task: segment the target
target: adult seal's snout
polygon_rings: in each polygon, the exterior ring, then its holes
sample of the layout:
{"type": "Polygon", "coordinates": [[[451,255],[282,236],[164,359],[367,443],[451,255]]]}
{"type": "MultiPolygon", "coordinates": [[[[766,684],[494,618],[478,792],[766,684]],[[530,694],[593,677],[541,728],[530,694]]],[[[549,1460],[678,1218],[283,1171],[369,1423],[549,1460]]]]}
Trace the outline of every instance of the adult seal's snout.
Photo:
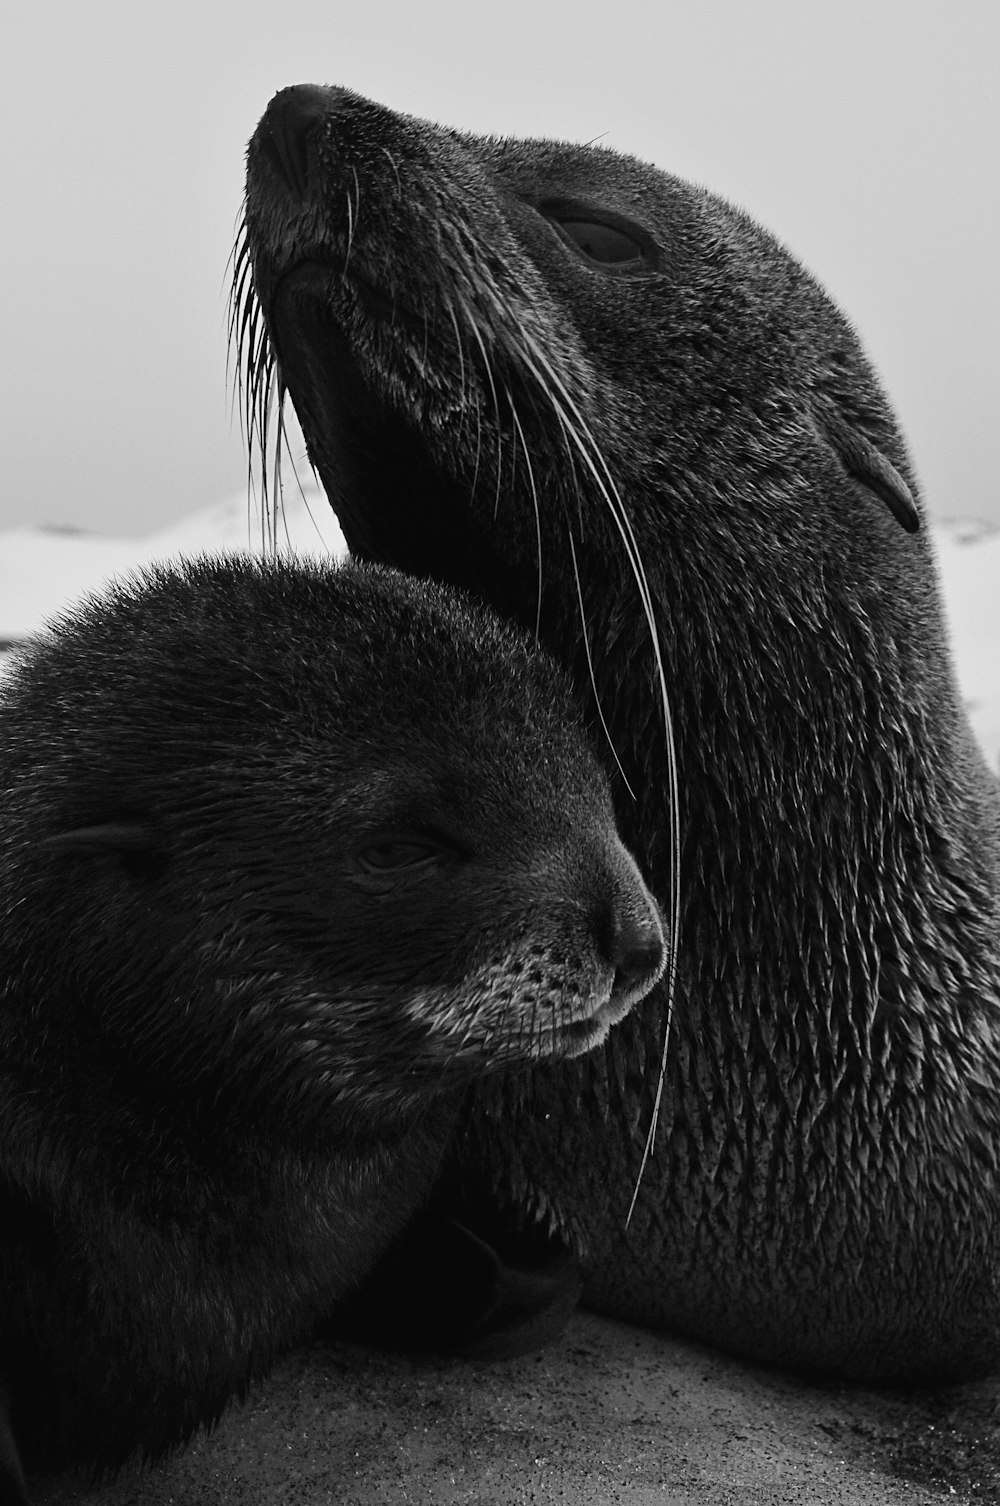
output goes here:
{"type": "Polygon", "coordinates": [[[291,191],[303,199],[307,196],[309,183],[309,157],[311,144],[327,118],[336,113],[341,104],[349,98],[345,91],[330,87],[302,84],[281,89],[271,100],[259,127],[259,140],[291,191]]]}

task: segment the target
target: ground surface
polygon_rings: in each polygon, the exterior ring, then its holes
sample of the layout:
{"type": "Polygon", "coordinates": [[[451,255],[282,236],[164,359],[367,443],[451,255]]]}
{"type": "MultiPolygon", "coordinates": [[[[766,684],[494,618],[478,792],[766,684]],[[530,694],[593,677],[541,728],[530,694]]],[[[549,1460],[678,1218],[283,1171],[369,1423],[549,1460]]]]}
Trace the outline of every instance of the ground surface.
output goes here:
{"type": "Polygon", "coordinates": [[[1000,1383],[919,1398],[810,1387],[781,1374],[753,1369],[708,1350],[586,1314],[576,1314],[561,1342],[542,1354],[491,1365],[409,1360],[345,1345],[317,1345],[289,1357],[243,1408],[232,1409],[216,1432],[152,1471],[130,1473],[96,1492],[67,1480],[34,1485],[38,1506],[346,1506],[387,1506],[391,1503],[604,1506],[869,1506],[929,1506],[933,1503],[1000,1502],[1000,1383]]]}

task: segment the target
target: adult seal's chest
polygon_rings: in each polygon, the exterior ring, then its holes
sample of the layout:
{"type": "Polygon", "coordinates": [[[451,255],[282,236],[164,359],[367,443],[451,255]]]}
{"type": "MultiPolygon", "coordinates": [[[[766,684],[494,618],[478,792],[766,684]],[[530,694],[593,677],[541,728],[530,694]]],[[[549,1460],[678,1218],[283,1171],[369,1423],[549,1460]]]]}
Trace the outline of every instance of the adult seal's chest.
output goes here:
{"type": "Polygon", "coordinates": [[[668,914],[679,903],[672,1040],[656,1138],[630,1225],[625,1222],[654,1106],[665,1012],[663,985],[596,1058],[483,1092],[456,1178],[488,1179],[501,1206],[553,1226],[584,1251],[593,1304],[799,1367],[882,1380],[971,1373],[997,1363],[1000,1326],[995,1286],[1000,1115],[997,797],[958,702],[911,465],[892,413],[851,329],[805,271],[744,213],[647,165],[604,149],[464,136],[337,90],[300,86],[273,99],[249,147],[245,233],[238,252],[234,323],[243,348],[250,426],[267,416],[269,382],[289,393],[352,551],[463,586],[533,630],[571,672],[614,783],[620,824],[668,914]],[[662,705],[674,726],[676,798],[662,705]]]}

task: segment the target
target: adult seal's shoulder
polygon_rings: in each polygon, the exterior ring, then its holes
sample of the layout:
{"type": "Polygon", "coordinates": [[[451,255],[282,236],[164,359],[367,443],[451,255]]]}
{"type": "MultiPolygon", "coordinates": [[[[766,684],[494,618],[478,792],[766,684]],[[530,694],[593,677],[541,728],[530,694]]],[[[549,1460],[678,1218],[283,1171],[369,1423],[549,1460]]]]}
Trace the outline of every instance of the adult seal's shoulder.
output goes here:
{"type": "Polygon", "coordinates": [[[152,1456],[187,1437],[363,1276],[427,1193],[464,1090],[482,1074],[589,1050],[658,977],[663,952],[660,915],[614,828],[609,790],[578,726],[562,676],[506,626],[450,591],[378,569],[209,561],[151,573],[62,620],[31,648],[0,688],[0,1367],[10,1420],[0,1424],[0,1496],[17,1501],[17,1451],[41,1467],[78,1460],[112,1468],[137,1447],[152,1456]]]}
{"type": "Polygon", "coordinates": [[[588,1300],[606,1311],[670,1326],[763,1359],[846,1376],[909,1381],[989,1370],[1000,1361],[1000,863],[997,788],[973,746],[955,686],[913,471],[893,415],[851,329],[804,269],[743,212],[646,164],[602,148],[462,136],[336,89],[298,86],[274,97],[249,145],[245,232],[236,260],[235,328],[242,333],[252,419],[272,376],[290,395],[352,551],[463,586],[532,629],[572,674],[607,757],[622,829],[669,910],[679,861],[680,918],[671,1046],[655,1141],[630,1224],[625,1223],[653,1111],[668,992],[665,982],[596,1058],[483,1090],[463,1170],[490,1178],[499,1205],[552,1226],[586,1255],[588,1300]],[[676,745],[676,800],[661,702],[666,693],[676,745]]]}

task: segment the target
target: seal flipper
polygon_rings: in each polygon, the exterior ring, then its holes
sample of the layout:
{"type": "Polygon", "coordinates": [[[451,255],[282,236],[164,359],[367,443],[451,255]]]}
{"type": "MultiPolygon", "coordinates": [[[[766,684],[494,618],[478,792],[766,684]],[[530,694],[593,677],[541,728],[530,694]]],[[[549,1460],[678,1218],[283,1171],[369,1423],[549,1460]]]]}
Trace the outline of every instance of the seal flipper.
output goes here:
{"type": "Polygon", "coordinates": [[[907,532],[918,532],[920,525],[919,515],[909,486],[887,457],[855,427],[850,425],[828,404],[824,403],[821,410],[814,414],[817,427],[832,447],[847,472],[879,497],[888,507],[894,517],[907,532]]]}
{"type": "Polygon", "coordinates": [[[19,1453],[14,1437],[10,1419],[10,1395],[7,1387],[0,1377],[0,1506],[29,1506],[29,1499],[19,1453]]]}
{"type": "Polygon", "coordinates": [[[375,1269],[323,1323],[319,1332],[332,1337],[345,1337],[385,1347],[483,1360],[508,1358],[542,1348],[559,1337],[579,1299],[583,1282],[576,1258],[558,1240],[533,1236],[492,1241],[444,1209],[430,1208],[412,1222],[375,1269]]]}

